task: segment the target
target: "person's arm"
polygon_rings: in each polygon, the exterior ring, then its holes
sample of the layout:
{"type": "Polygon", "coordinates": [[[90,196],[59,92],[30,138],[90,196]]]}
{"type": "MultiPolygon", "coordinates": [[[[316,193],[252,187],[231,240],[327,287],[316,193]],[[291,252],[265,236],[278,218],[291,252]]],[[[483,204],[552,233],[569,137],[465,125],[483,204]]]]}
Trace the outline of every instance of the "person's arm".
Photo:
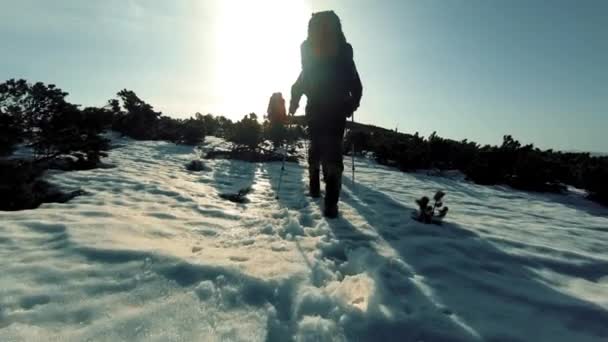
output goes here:
{"type": "Polygon", "coordinates": [[[349,43],[348,47],[349,79],[349,89],[351,97],[352,105],[352,112],[356,111],[359,107],[362,96],[363,87],[354,61],[353,52],[352,46],[349,43]]]}
{"type": "Polygon", "coordinates": [[[353,99],[353,106],[354,104],[353,111],[355,111],[359,107],[362,96],[363,87],[354,61],[352,61],[351,71],[352,75],[350,83],[350,89],[351,95],[353,99]]]}
{"type": "Polygon", "coordinates": [[[273,106],[273,96],[270,97],[272,98],[270,98],[267,110],[267,115],[269,119],[272,115],[273,111],[272,104],[273,106]]]}
{"type": "Polygon", "coordinates": [[[301,72],[298,77],[297,81],[292,85],[291,92],[291,96],[289,109],[289,113],[291,114],[295,114],[299,106],[299,103],[303,94],[304,94],[303,79],[303,72],[301,72]]]}
{"type": "Polygon", "coordinates": [[[305,70],[307,70],[310,60],[308,42],[304,41],[300,46],[301,68],[302,68],[297,80],[293,85],[291,91],[291,97],[289,111],[290,114],[295,114],[299,106],[300,101],[302,96],[306,93],[304,77],[305,70]]]}

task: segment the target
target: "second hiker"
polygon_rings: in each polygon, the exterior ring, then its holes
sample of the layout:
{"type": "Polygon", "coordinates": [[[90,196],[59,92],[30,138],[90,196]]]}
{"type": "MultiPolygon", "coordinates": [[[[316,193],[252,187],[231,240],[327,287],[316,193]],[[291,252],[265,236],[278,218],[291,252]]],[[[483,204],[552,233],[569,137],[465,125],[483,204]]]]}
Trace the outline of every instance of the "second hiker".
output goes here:
{"type": "Polygon", "coordinates": [[[287,118],[285,106],[285,101],[281,93],[277,92],[278,93],[273,93],[270,99],[267,112],[268,124],[268,137],[272,142],[276,150],[283,145],[287,136],[287,130],[285,126],[287,123],[287,118]]]}

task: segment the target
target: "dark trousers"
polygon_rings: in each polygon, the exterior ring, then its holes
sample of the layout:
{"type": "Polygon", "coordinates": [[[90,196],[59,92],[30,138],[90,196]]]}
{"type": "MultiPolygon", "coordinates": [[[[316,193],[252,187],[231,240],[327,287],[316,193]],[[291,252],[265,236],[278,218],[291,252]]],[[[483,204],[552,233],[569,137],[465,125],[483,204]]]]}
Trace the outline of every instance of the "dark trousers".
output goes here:
{"type": "Polygon", "coordinates": [[[328,207],[336,206],[339,200],[341,188],[342,173],[344,168],[343,161],[343,137],[345,126],[345,118],[339,118],[339,120],[325,120],[322,122],[315,122],[313,121],[309,123],[310,133],[310,145],[308,154],[310,190],[312,194],[319,193],[320,189],[320,171],[323,170],[323,176],[326,186],[325,206],[328,207]]]}

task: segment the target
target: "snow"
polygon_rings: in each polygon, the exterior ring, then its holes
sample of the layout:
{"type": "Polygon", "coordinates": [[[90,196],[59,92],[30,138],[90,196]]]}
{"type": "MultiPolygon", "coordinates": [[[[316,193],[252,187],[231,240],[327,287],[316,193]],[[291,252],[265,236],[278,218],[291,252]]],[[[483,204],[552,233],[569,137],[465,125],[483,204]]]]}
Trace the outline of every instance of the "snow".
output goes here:
{"type": "MultiPolygon", "coordinates": [[[[111,151],[109,161],[117,168],[72,172],[49,171],[47,178],[67,189],[82,188],[89,193],[64,204],[46,204],[33,211],[0,212],[0,341],[480,341],[608,341],[608,210],[586,200],[576,193],[568,196],[525,193],[502,187],[483,187],[464,182],[460,177],[435,177],[424,173],[404,174],[363,159],[357,159],[357,184],[352,184],[349,171],[345,173],[340,220],[325,220],[321,214],[321,201],[306,197],[306,165],[287,164],[279,199],[275,200],[281,163],[259,164],[225,160],[204,161],[210,171],[190,172],[183,165],[200,157],[198,150],[163,142],[135,142],[114,137],[114,144],[121,147],[111,151]],[[452,208],[443,226],[421,224],[410,219],[415,199],[441,189],[448,193],[444,202],[452,208]],[[251,186],[248,203],[236,204],[219,198],[219,193],[232,193],[251,186]]],[[[206,147],[225,147],[225,142],[212,138],[206,147]]],[[[350,157],[345,168],[350,171],[350,157]]]]}

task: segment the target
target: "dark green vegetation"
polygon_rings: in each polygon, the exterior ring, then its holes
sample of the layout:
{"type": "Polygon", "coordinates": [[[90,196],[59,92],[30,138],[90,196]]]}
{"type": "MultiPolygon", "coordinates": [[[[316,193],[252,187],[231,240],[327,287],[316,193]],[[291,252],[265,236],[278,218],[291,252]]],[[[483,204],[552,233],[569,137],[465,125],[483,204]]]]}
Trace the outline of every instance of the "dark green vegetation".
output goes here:
{"type": "Polygon", "coordinates": [[[415,219],[419,221],[427,224],[432,223],[441,224],[441,220],[448,214],[449,208],[443,205],[443,198],[445,197],[445,193],[442,191],[437,191],[433,198],[434,202],[431,206],[430,197],[424,196],[419,199],[415,201],[418,206],[418,210],[414,217],[415,219]]]}
{"type": "MultiPolygon", "coordinates": [[[[259,161],[271,161],[282,160],[282,155],[272,152],[272,145],[278,146],[284,143],[293,148],[296,141],[305,137],[305,121],[303,117],[291,117],[288,127],[272,125],[266,118],[261,124],[254,112],[235,122],[221,116],[195,114],[187,119],[177,119],[163,115],[130,90],[122,90],[103,107],[82,108],[66,101],[67,94],[55,86],[41,83],[31,84],[23,80],[8,80],[0,85],[0,156],[10,156],[18,145],[29,147],[33,156],[27,160],[8,159],[0,163],[0,174],[4,175],[0,181],[0,210],[12,210],[37,207],[40,203],[66,199],[38,179],[46,169],[79,170],[97,168],[109,148],[109,142],[101,133],[110,129],[132,138],[142,140],[164,140],[180,144],[197,145],[203,142],[206,135],[219,136],[233,143],[233,150],[212,152],[207,156],[259,161]],[[20,177],[8,177],[16,173],[20,177]]],[[[536,148],[532,145],[523,145],[507,134],[500,146],[481,146],[474,142],[445,139],[433,134],[427,138],[417,135],[405,134],[369,125],[353,124],[349,122],[345,145],[345,151],[350,151],[353,141],[356,153],[372,152],[377,162],[407,171],[421,169],[460,170],[473,182],[486,185],[503,184],[524,190],[559,192],[568,184],[587,190],[591,199],[608,205],[608,157],[595,157],[587,153],[566,153],[536,148]]],[[[296,156],[288,156],[287,160],[296,161],[296,156]]]]}
{"type": "Polygon", "coordinates": [[[47,168],[73,169],[91,169],[97,167],[109,148],[109,141],[100,135],[104,129],[105,118],[102,112],[94,108],[82,109],[66,100],[67,94],[55,86],[41,83],[30,84],[23,80],[8,80],[0,85],[0,155],[6,156],[12,154],[17,144],[23,144],[31,150],[32,156],[26,160],[12,159],[3,160],[0,164],[0,210],[13,210],[34,208],[45,202],[64,202],[75,196],[80,195],[80,190],[65,194],[50,184],[39,179],[47,168]]]}
{"type": "Polygon", "coordinates": [[[467,140],[457,141],[440,137],[434,133],[427,138],[416,135],[405,134],[372,126],[349,123],[350,131],[345,140],[345,148],[350,151],[353,141],[356,153],[371,152],[378,163],[396,167],[403,171],[413,171],[419,169],[460,170],[470,180],[478,184],[488,185],[503,184],[522,190],[546,192],[562,192],[567,184],[587,190],[590,198],[604,204],[608,204],[608,157],[592,156],[588,153],[571,153],[535,148],[532,144],[524,145],[509,135],[503,136],[503,143],[499,146],[481,145],[467,140]]]}
{"type": "Polygon", "coordinates": [[[51,184],[45,181],[40,179],[46,168],[41,164],[30,161],[18,160],[0,160],[0,210],[11,210],[32,209],[37,207],[42,203],[49,203],[53,202],[62,203],[66,202],[75,197],[86,194],[81,190],[77,190],[66,192],[60,190],[51,184]]]}
{"type": "Polygon", "coordinates": [[[108,141],[99,135],[104,130],[103,118],[98,116],[98,111],[92,108],[79,109],[76,105],[67,102],[65,98],[68,94],[53,85],[46,85],[42,83],[30,84],[23,80],[10,80],[0,85],[0,153],[4,155],[11,154],[17,143],[24,143],[31,148],[34,154],[34,160],[38,163],[51,160],[61,156],[68,156],[80,161],[80,165],[84,168],[94,166],[105,155],[104,151],[109,148],[108,141]]]}
{"type": "Polygon", "coordinates": [[[0,198],[0,210],[15,210],[36,208],[42,203],[48,202],[65,201],[81,192],[64,193],[39,179],[47,169],[60,169],[65,171],[91,169],[104,166],[100,159],[106,156],[110,147],[109,140],[103,136],[104,131],[112,130],[136,140],[163,140],[179,144],[200,145],[207,134],[222,137],[234,144],[233,151],[222,152],[224,156],[252,161],[262,161],[281,160],[281,156],[264,147],[263,141],[271,141],[278,145],[285,141],[292,142],[303,137],[303,129],[271,126],[267,119],[262,125],[255,114],[246,115],[242,120],[235,122],[220,116],[196,114],[187,119],[177,119],[166,116],[138,97],[135,92],[126,89],[117,92],[117,98],[109,100],[105,106],[82,108],[67,101],[68,94],[55,86],[12,79],[0,84],[0,157],[11,157],[0,162],[0,198]],[[18,159],[12,155],[18,145],[31,150],[31,156],[18,159]]]}

